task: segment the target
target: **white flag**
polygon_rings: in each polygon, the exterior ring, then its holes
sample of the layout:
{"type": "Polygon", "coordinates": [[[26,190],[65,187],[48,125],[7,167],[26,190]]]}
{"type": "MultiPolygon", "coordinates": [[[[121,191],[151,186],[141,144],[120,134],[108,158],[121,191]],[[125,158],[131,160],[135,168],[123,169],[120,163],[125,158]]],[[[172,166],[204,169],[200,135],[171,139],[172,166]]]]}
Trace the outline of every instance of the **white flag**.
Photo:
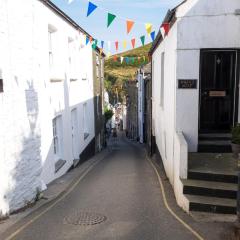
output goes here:
{"type": "Polygon", "coordinates": [[[163,27],[162,28],[161,26],[160,31],[164,40],[165,37],[165,31],[163,27]]]}
{"type": "Polygon", "coordinates": [[[121,57],[121,65],[123,63],[124,57],[121,57]]]}

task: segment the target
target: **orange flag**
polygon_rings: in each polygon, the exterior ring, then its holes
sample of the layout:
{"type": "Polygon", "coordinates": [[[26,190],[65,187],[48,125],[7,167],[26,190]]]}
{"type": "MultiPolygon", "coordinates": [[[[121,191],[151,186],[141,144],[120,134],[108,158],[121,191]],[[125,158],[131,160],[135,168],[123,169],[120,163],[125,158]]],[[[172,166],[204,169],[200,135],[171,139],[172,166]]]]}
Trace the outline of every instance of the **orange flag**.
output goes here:
{"type": "Polygon", "coordinates": [[[134,37],[131,41],[133,49],[134,47],[135,49],[135,45],[136,41],[134,37]]]}
{"type": "Polygon", "coordinates": [[[126,21],[127,27],[127,34],[129,34],[132,29],[133,25],[134,25],[134,21],[128,20],[126,21]]]}
{"type": "Polygon", "coordinates": [[[117,40],[115,43],[116,51],[118,51],[119,43],[117,40]]]}

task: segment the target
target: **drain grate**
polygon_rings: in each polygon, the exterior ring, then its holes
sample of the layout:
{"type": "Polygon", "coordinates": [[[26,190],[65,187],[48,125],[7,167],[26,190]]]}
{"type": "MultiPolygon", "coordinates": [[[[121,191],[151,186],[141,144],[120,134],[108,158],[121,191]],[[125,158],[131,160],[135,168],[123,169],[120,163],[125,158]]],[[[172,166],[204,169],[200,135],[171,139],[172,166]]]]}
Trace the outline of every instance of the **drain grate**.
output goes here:
{"type": "Polygon", "coordinates": [[[107,217],[101,214],[96,213],[84,212],[79,212],[81,213],[76,213],[73,215],[64,219],[67,224],[74,225],[81,225],[86,226],[99,224],[107,220],[107,217]]]}

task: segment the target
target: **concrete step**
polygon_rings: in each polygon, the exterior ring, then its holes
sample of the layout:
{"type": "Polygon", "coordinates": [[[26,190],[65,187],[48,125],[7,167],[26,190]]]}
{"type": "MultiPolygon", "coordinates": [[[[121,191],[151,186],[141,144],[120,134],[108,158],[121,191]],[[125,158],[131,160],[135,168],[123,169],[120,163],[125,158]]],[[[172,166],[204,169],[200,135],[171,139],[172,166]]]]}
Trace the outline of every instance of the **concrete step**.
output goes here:
{"type": "Polygon", "coordinates": [[[231,140],[232,135],[227,133],[223,134],[217,134],[211,133],[213,134],[199,134],[199,140],[231,140]]]}
{"type": "Polygon", "coordinates": [[[203,196],[189,195],[185,195],[186,197],[189,201],[190,202],[189,207],[189,211],[204,212],[214,213],[227,214],[236,214],[237,208],[237,201],[233,199],[229,199],[212,197],[203,196]]]}
{"type": "Polygon", "coordinates": [[[236,199],[237,197],[237,184],[231,183],[224,183],[211,181],[207,181],[197,180],[188,179],[186,180],[182,180],[184,186],[183,191],[184,194],[196,195],[213,197],[224,198],[236,199]]]}
{"type": "Polygon", "coordinates": [[[188,179],[198,180],[209,181],[219,182],[226,183],[237,183],[238,181],[237,173],[233,171],[226,171],[228,172],[213,170],[198,170],[190,169],[188,173],[188,179]]]}

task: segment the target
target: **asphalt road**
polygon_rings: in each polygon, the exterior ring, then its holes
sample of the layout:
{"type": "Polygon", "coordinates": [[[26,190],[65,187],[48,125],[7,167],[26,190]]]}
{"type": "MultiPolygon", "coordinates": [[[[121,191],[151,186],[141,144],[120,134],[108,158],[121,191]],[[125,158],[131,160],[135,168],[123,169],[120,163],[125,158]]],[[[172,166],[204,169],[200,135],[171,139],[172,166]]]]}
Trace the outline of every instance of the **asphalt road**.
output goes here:
{"type": "Polygon", "coordinates": [[[146,159],[143,148],[122,139],[110,144],[111,154],[96,165],[76,186],[71,193],[66,196],[54,206],[49,208],[46,212],[47,206],[29,217],[26,221],[33,220],[26,228],[22,230],[12,239],[23,240],[120,240],[188,240],[197,239],[191,232],[172,216],[164,206],[158,180],[152,167],[146,159]],[[92,216],[95,221],[100,220],[104,220],[102,223],[93,225],[77,225],[83,221],[91,221],[92,216]],[[95,218],[97,213],[99,218],[95,218]],[[107,217],[102,219],[103,216],[107,217]]]}

